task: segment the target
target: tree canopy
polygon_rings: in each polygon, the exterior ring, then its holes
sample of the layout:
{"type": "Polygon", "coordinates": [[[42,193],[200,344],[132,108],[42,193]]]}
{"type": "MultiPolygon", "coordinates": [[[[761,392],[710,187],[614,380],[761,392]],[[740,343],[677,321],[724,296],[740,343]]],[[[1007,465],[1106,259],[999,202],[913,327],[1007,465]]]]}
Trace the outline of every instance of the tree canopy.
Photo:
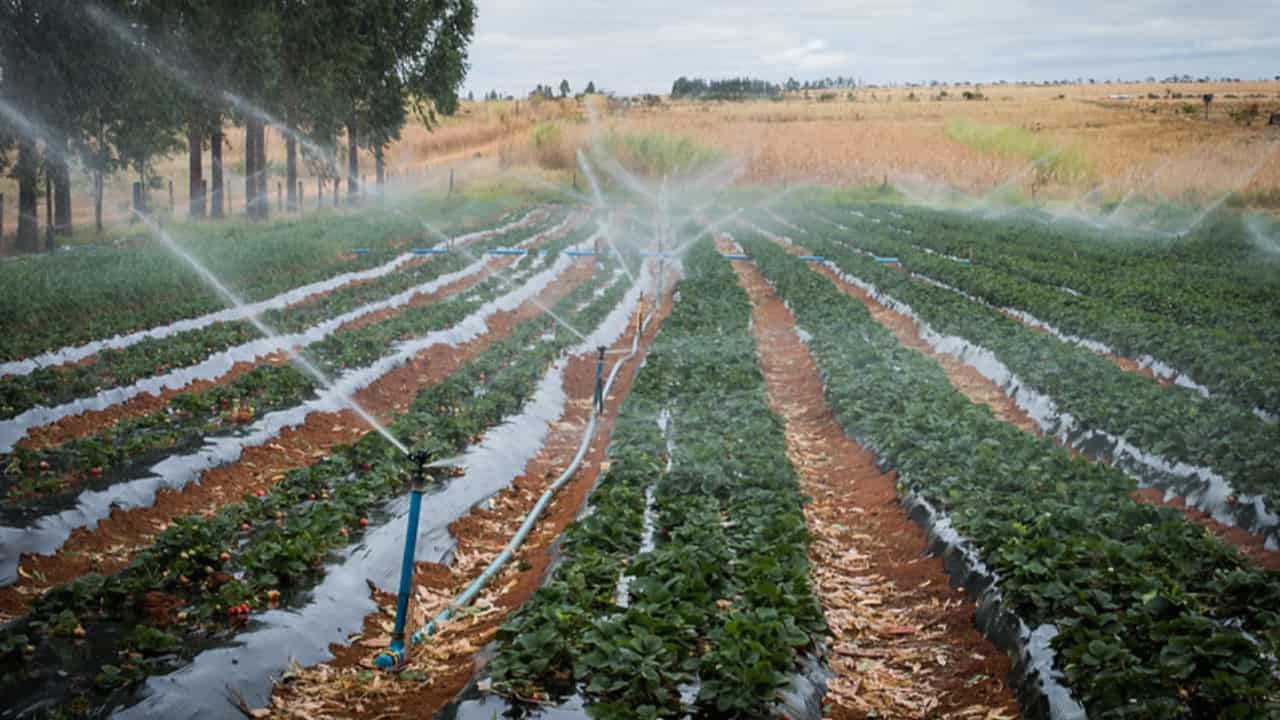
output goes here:
{"type": "Polygon", "coordinates": [[[221,139],[223,122],[272,127],[312,159],[333,162],[339,134],[350,133],[355,146],[376,154],[397,139],[412,112],[430,128],[457,107],[476,15],[474,0],[169,0],[0,0],[0,171],[12,172],[23,188],[36,183],[37,153],[43,153],[46,167],[70,158],[89,173],[110,173],[127,167],[145,177],[151,162],[189,143],[196,173],[200,150],[221,139]]]}

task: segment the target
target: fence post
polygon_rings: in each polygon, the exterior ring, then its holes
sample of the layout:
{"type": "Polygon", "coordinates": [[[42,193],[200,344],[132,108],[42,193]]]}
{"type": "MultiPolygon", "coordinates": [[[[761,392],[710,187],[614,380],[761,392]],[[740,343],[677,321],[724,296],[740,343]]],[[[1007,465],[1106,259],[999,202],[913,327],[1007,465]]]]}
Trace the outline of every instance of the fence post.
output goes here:
{"type": "Polygon", "coordinates": [[[454,191],[454,170],[451,166],[449,170],[449,175],[448,194],[452,195],[454,191]]]}
{"type": "Polygon", "coordinates": [[[335,208],[339,207],[340,195],[341,180],[339,177],[335,182],[333,190],[333,205],[335,208]]]}
{"type": "Polygon", "coordinates": [[[283,212],[284,209],[282,189],[282,183],[278,181],[277,184],[278,208],[278,211],[283,212]]]}
{"type": "Polygon", "coordinates": [[[317,187],[318,191],[317,210],[322,209],[323,205],[323,195],[324,183],[323,178],[317,178],[317,187]]]}
{"type": "Polygon", "coordinates": [[[176,206],[174,198],[174,187],[172,179],[168,180],[168,188],[170,205],[171,215],[176,217],[176,206]]]}
{"type": "Polygon", "coordinates": [[[4,194],[0,192],[0,250],[3,250],[4,230],[4,194]]]}
{"type": "Polygon", "coordinates": [[[298,200],[298,204],[297,208],[300,215],[304,210],[304,183],[300,179],[297,183],[298,200]]]}

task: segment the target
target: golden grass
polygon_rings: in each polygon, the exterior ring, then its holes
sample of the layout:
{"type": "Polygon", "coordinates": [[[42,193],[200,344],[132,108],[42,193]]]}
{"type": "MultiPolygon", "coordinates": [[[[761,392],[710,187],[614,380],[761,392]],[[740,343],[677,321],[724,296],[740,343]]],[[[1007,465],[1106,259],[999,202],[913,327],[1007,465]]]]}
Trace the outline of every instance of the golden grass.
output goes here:
{"type": "MultiPolygon", "coordinates": [[[[686,137],[743,161],[743,184],[811,181],[835,185],[861,185],[889,180],[983,194],[999,188],[1028,193],[1037,177],[1034,153],[1049,147],[1067,154],[1086,171],[1056,174],[1036,189],[1045,196],[1071,199],[1096,189],[1095,197],[1116,198],[1133,192],[1198,203],[1211,202],[1229,192],[1246,204],[1280,210],[1280,128],[1265,126],[1269,113],[1280,112],[1280,82],[1198,85],[1082,85],[1051,87],[988,86],[981,89],[987,100],[969,102],[959,98],[963,88],[948,88],[946,98],[938,98],[941,89],[858,90],[853,101],[841,90],[828,102],[792,97],[786,100],[733,103],[680,102],[626,109],[611,101],[608,125],[626,133],[686,137]],[[1005,151],[986,142],[966,142],[955,127],[980,128],[1021,150],[1005,151]],[[1232,114],[1256,104],[1261,117],[1249,127],[1235,120],[1232,114]],[[1199,98],[1205,91],[1217,95],[1206,121],[1199,98]]],[[[471,178],[492,158],[492,173],[523,165],[571,172],[575,150],[587,141],[590,130],[577,101],[464,102],[459,113],[431,132],[412,122],[386,154],[388,167],[395,173],[439,184],[439,167],[467,165],[471,178]]],[[[127,218],[132,175],[120,174],[108,182],[105,206],[109,223],[127,218]]],[[[243,182],[239,176],[243,132],[228,126],[229,148],[224,152],[233,203],[242,208],[243,182]]],[[[174,179],[174,201],[181,216],[186,208],[186,156],[182,153],[157,163],[155,175],[174,179]]],[[[73,181],[74,221],[81,227],[93,222],[88,178],[77,173],[73,181]]],[[[0,177],[0,191],[6,195],[5,231],[12,234],[16,220],[16,183],[0,177]]],[[[268,138],[269,163],[283,173],[284,144],[274,131],[268,138]]],[[[304,171],[305,199],[313,207],[317,182],[304,171]]],[[[155,207],[168,208],[168,188],[151,193],[155,207]]],[[[362,152],[361,173],[373,181],[373,158],[362,152]]],[[[269,183],[274,202],[278,178],[269,183]]]]}
{"type": "Polygon", "coordinates": [[[622,123],[628,127],[679,132],[727,149],[746,161],[745,182],[812,181],[836,184],[863,184],[907,175],[972,193],[986,192],[1007,183],[1029,190],[1032,160],[1025,153],[993,151],[949,137],[946,127],[959,121],[992,128],[1010,128],[1078,157],[1088,172],[1066,173],[1070,182],[1055,181],[1049,192],[1072,197],[1100,185],[1103,194],[1120,195],[1130,191],[1152,192],[1169,198],[1205,201],[1229,191],[1241,192],[1257,203],[1280,208],[1280,128],[1266,127],[1268,112],[1280,112],[1280,82],[1171,86],[1167,89],[1184,95],[1183,99],[1166,98],[1166,85],[1069,86],[1044,88],[1000,86],[982,88],[987,101],[962,101],[958,89],[948,89],[948,98],[934,99],[939,89],[859,90],[851,103],[842,91],[830,102],[792,98],[782,102],[714,103],[674,103],[657,110],[633,111],[622,123]],[[1230,118],[1230,112],[1257,103],[1261,119],[1246,127],[1230,118]],[[1205,121],[1198,95],[1208,90],[1217,96],[1205,121]],[[1182,111],[1191,102],[1198,108],[1193,115],[1182,111]],[[1128,95],[1131,99],[1111,99],[1112,95],[1128,95]]]}

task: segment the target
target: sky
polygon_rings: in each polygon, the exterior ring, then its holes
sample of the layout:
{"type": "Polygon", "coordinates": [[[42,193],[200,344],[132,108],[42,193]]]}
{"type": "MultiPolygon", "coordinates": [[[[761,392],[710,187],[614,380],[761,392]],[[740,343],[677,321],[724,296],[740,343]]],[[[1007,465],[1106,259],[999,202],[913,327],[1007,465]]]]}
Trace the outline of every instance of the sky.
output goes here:
{"type": "Polygon", "coordinates": [[[799,80],[851,75],[867,83],[905,82],[1144,78],[1186,74],[1253,79],[1280,77],[1280,1],[1082,0],[1047,2],[1032,0],[887,0],[756,2],[749,0],[607,2],[600,0],[477,0],[479,12],[466,87],[478,96],[493,89],[522,96],[539,83],[557,86],[566,78],[576,93],[589,81],[620,94],[667,93],[677,76],[717,78],[746,75],[779,82],[793,76],[799,80]]]}

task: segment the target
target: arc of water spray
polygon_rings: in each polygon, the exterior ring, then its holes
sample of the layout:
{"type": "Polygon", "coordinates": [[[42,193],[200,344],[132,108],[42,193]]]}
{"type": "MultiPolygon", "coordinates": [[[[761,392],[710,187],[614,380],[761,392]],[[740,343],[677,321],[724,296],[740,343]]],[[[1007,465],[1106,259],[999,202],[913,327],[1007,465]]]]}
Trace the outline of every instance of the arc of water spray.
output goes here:
{"type": "MultiPolygon", "coordinates": [[[[292,348],[285,348],[291,361],[314,379],[327,391],[341,398],[344,403],[393,446],[405,455],[410,455],[408,448],[391,434],[389,430],[349,395],[337,391],[333,383],[321,370],[292,348]]],[[[134,214],[141,219],[166,248],[185,262],[211,287],[228,302],[239,309],[246,304],[217,277],[193,256],[175,242],[173,238],[148,215],[135,210],[134,214]]],[[[274,338],[280,334],[269,326],[254,313],[245,317],[263,335],[274,338]]]]}
{"type": "MultiPolygon", "coordinates": [[[[529,301],[578,338],[585,342],[587,337],[535,297],[529,297],[529,301]]],[[[451,238],[421,218],[417,218],[425,230],[446,243],[451,243],[451,238]]],[[[514,286],[501,270],[492,270],[488,275],[498,280],[508,291],[514,290],[514,286]]],[[[451,245],[452,249],[458,251],[471,258],[474,263],[482,261],[477,255],[462,245],[451,245]]]]}

